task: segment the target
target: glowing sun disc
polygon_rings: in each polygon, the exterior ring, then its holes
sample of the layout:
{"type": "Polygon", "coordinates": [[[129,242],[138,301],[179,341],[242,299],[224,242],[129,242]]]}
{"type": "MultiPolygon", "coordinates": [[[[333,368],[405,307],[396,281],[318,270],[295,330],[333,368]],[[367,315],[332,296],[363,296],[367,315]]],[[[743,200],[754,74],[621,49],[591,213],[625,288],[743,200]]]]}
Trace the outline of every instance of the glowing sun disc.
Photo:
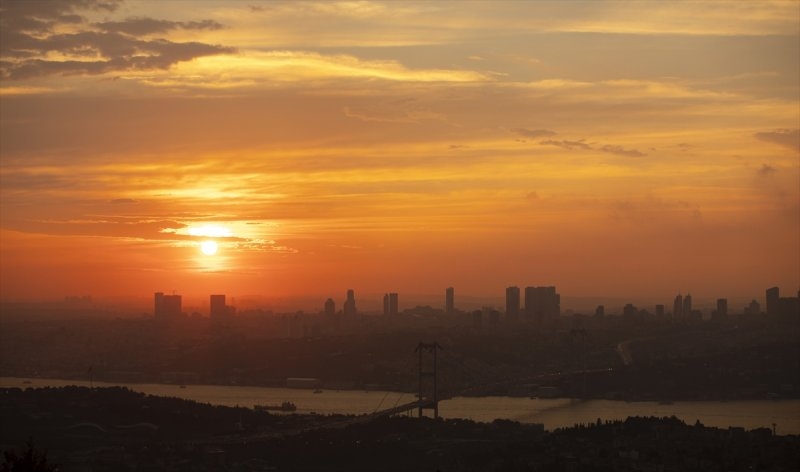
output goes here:
{"type": "Polygon", "coordinates": [[[208,255],[213,255],[217,253],[218,249],[218,244],[214,241],[208,240],[210,241],[203,241],[200,247],[203,254],[208,255]]]}

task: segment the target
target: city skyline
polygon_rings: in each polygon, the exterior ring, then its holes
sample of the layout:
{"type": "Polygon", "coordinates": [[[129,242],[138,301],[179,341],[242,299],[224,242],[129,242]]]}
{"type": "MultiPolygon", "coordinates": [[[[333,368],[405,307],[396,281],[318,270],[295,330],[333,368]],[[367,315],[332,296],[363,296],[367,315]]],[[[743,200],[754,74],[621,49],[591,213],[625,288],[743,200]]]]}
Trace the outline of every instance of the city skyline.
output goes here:
{"type": "MultiPolygon", "coordinates": [[[[431,296],[410,295],[411,301],[401,305],[397,291],[380,294],[368,293],[357,298],[355,289],[348,289],[343,295],[342,309],[337,311],[335,297],[307,297],[305,304],[281,307],[284,313],[323,314],[327,316],[340,315],[351,317],[357,314],[370,316],[381,315],[385,317],[421,310],[428,314],[431,309],[438,314],[464,316],[480,310],[485,313],[494,312],[503,315],[504,320],[514,322],[520,321],[546,324],[565,315],[580,314],[586,316],[594,313],[595,318],[602,318],[606,315],[605,304],[610,298],[600,298],[592,302],[584,299],[578,306],[561,307],[561,294],[556,292],[556,287],[524,287],[525,299],[521,305],[521,290],[516,286],[506,287],[504,301],[497,295],[488,299],[467,294],[464,305],[457,304],[454,295],[454,287],[447,287],[444,298],[433,302],[431,296]],[[367,309],[355,310],[356,303],[367,309]]],[[[656,300],[643,301],[634,297],[615,299],[619,306],[612,306],[607,314],[626,316],[626,311],[681,322],[693,319],[718,319],[727,317],[729,300],[739,304],[729,312],[735,315],[776,315],[780,313],[790,317],[797,313],[800,296],[800,290],[781,297],[780,287],[765,288],[762,295],[749,298],[707,297],[698,305],[693,305],[692,294],[676,294],[671,312],[666,309],[667,305],[656,300]]],[[[175,293],[166,296],[163,292],[156,292],[153,313],[156,319],[170,319],[180,314],[183,295],[175,293]],[[173,308],[166,310],[164,300],[168,300],[173,308]]],[[[207,305],[201,303],[209,318],[219,320],[235,318],[237,306],[226,304],[226,294],[211,294],[207,305]]],[[[64,298],[65,303],[92,304],[92,296],[68,296],[64,298]]],[[[264,300],[249,299],[245,302],[246,310],[257,310],[262,313],[264,300]]],[[[188,305],[196,315],[198,307],[190,302],[188,305]]]]}
{"type": "Polygon", "coordinates": [[[668,308],[674,294],[692,292],[710,300],[763,297],[763,287],[777,286],[792,294],[800,287],[800,14],[796,2],[377,2],[199,2],[188,10],[183,2],[87,1],[1,3],[0,10],[0,298],[14,300],[44,295],[142,296],[167,289],[186,294],[250,294],[273,297],[338,294],[349,288],[365,293],[433,294],[454,286],[459,294],[498,295],[521,280],[533,287],[556,286],[563,295],[653,298],[668,308]]]}

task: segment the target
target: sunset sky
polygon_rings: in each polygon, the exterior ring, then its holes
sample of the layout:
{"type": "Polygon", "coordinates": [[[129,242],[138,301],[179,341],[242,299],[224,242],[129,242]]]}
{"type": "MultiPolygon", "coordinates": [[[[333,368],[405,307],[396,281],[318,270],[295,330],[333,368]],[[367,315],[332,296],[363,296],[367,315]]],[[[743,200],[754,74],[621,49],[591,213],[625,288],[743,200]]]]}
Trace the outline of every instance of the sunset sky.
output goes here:
{"type": "Polygon", "coordinates": [[[556,285],[563,295],[672,297],[679,292],[710,298],[760,295],[773,284],[789,295],[800,288],[800,7],[797,1],[624,2],[620,1],[406,2],[115,1],[91,0],[19,2],[2,0],[0,18],[0,298],[79,295],[150,295],[155,291],[201,294],[326,295],[341,299],[347,287],[362,293],[439,293],[454,285],[458,294],[501,294],[507,285],[556,285]],[[201,252],[204,240],[218,243],[216,255],[201,252]]]}

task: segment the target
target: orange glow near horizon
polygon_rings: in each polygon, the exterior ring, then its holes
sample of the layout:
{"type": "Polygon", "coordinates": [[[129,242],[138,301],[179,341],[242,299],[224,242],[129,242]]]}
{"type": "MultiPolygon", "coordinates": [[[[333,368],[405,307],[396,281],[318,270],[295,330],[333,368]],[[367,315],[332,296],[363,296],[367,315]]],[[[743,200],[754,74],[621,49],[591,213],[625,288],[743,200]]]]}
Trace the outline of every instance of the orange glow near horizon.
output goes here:
{"type": "Polygon", "coordinates": [[[282,296],[388,292],[436,294],[453,285],[460,294],[499,294],[508,285],[557,285],[561,294],[669,297],[682,290],[709,297],[754,297],[775,284],[792,293],[800,287],[800,15],[794,2],[727,2],[674,4],[599,2],[269,2],[199,2],[189,12],[181,2],[121,2],[106,12],[90,8],[65,6],[59,11],[4,2],[0,26],[31,40],[17,44],[10,35],[0,51],[0,299],[50,294],[140,295],[168,288],[191,294],[218,293],[282,296]],[[52,22],[52,31],[15,30],[28,17],[52,22]],[[82,23],[64,21],[64,15],[81,15],[82,23]]]}

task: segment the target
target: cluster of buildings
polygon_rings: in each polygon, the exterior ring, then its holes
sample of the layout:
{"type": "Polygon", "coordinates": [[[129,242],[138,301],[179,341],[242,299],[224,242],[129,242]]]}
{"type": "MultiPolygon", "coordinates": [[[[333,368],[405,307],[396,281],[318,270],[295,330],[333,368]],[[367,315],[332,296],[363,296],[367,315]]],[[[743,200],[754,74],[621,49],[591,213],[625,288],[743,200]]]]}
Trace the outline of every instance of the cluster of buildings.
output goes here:
{"type": "MultiPolygon", "coordinates": [[[[162,292],[156,292],[154,295],[154,318],[158,321],[168,321],[177,319],[183,316],[182,309],[182,296],[177,294],[167,295],[162,292]]],[[[235,314],[235,308],[226,304],[226,296],[223,294],[210,295],[210,307],[209,316],[212,321],[217,322],[225,321],[235,314]]]]}
{"type": "MultiPolygon", "coordinates": [[[[508,318],[513,320],[524,319],[540,322],[555,318],[560,315],[560,294],[556,293],[556,288],[551,286],[545,287],[526,287],[523,293],[518,286],[506,288],[506,313],[508,318]],[[524,307],[521,296],[524,292],[524,307]]],[[[399,314],[399,295],[395,292],[384,293],[383,300],[383,315],[390,316],[399,314]]],[[[450,314],[456,313],[455,300],[455,291],[453,287],[447,287],[445,291],[445,313],[450,314]]],[[[342,313],[346,316],[356,314],[354,292],[351,288],[347,292],[347,296],[342,313]]],[[[336,314],[335,300],[328,298],[324,304],[324,312],[327,316],[336,314]]]]}
{"type": "Polygon", "coordinates": [[[560,315],[560,294],[556,293],[556,288],[552,286],[528,287],[524,288],[524,307],[521,306],[521,301],[520,297],[521,293],[520,288],[516,286],[506,287],[506,315],[509,320],[517,320],[522,317],[529,321],[534,321],[539,323],[554,319],[560,315]]]}
{"type": "Polygon", "coordinates": [[[800,289],[797,297],[780,297],[779,291],[779,287],[773,287],[766,290],[766,309],[767,315],[774,316],[793,316],[800,313],[800,289]]]}
{"type": "MultiPolygon", "coordinates": [[[[509,286],[505,292],[505,318],[510,321],[525,321],[539,323],[548,323],[558,318],[561,314],[561,297],[554,286],[528,286],[522,290],[516,286],[509,286]]],[[[766,290],[766,314],[770,316],[791,316],[800,314],[800,291],[797,297],[780,297],[779,288],[773,287],[766,290]]],[[[157,291],[154,296],[154,312],[156,320],[168,320],[180,317],[182,313],[181,296],[175,294],[169,295],[157,291]]],[[[692,294],[678,294],[673,301],[671,318],[676,321],[702,320],[702,312],[692,307],[692,294]]],[[[226,296],[222,294],[210,295],[210,309],[209,313],[211,321],[224,321],[235,314],[235,308],[226,304],[226,296]]],[[[383,295],[383,315],[390,316],[399,314],[399,295],[395,291],[383,295]]],[[[346,317],[357,315],[354,289],[348,289],[341,313],[346,317]]],[[[711,315],[711,319],[725,319],[728,315],[728,301],[724,298],[716,299],[716,306],[711,315]]],[[[445,291],[445,314],[456,314],[454,287],[447,287],[445,291]]],[[[628,303],[623,309],[623,317],[636,317],[646,312],[628,303]]],[[[761,313],[761,305],[754,299],[744,308],[743,313],[754,315],[761,313]]],[[[329,297],[324,304],[324,313],[329,316],[337,314],[335,301],[329,297]]],[[[666,316],[664,304],[657,304],[655,308],[655,317],[661,319],[666,316]]],[[[599,305],[594,313],[596,317],[605,317],[605,306],[599,305]]]]}

